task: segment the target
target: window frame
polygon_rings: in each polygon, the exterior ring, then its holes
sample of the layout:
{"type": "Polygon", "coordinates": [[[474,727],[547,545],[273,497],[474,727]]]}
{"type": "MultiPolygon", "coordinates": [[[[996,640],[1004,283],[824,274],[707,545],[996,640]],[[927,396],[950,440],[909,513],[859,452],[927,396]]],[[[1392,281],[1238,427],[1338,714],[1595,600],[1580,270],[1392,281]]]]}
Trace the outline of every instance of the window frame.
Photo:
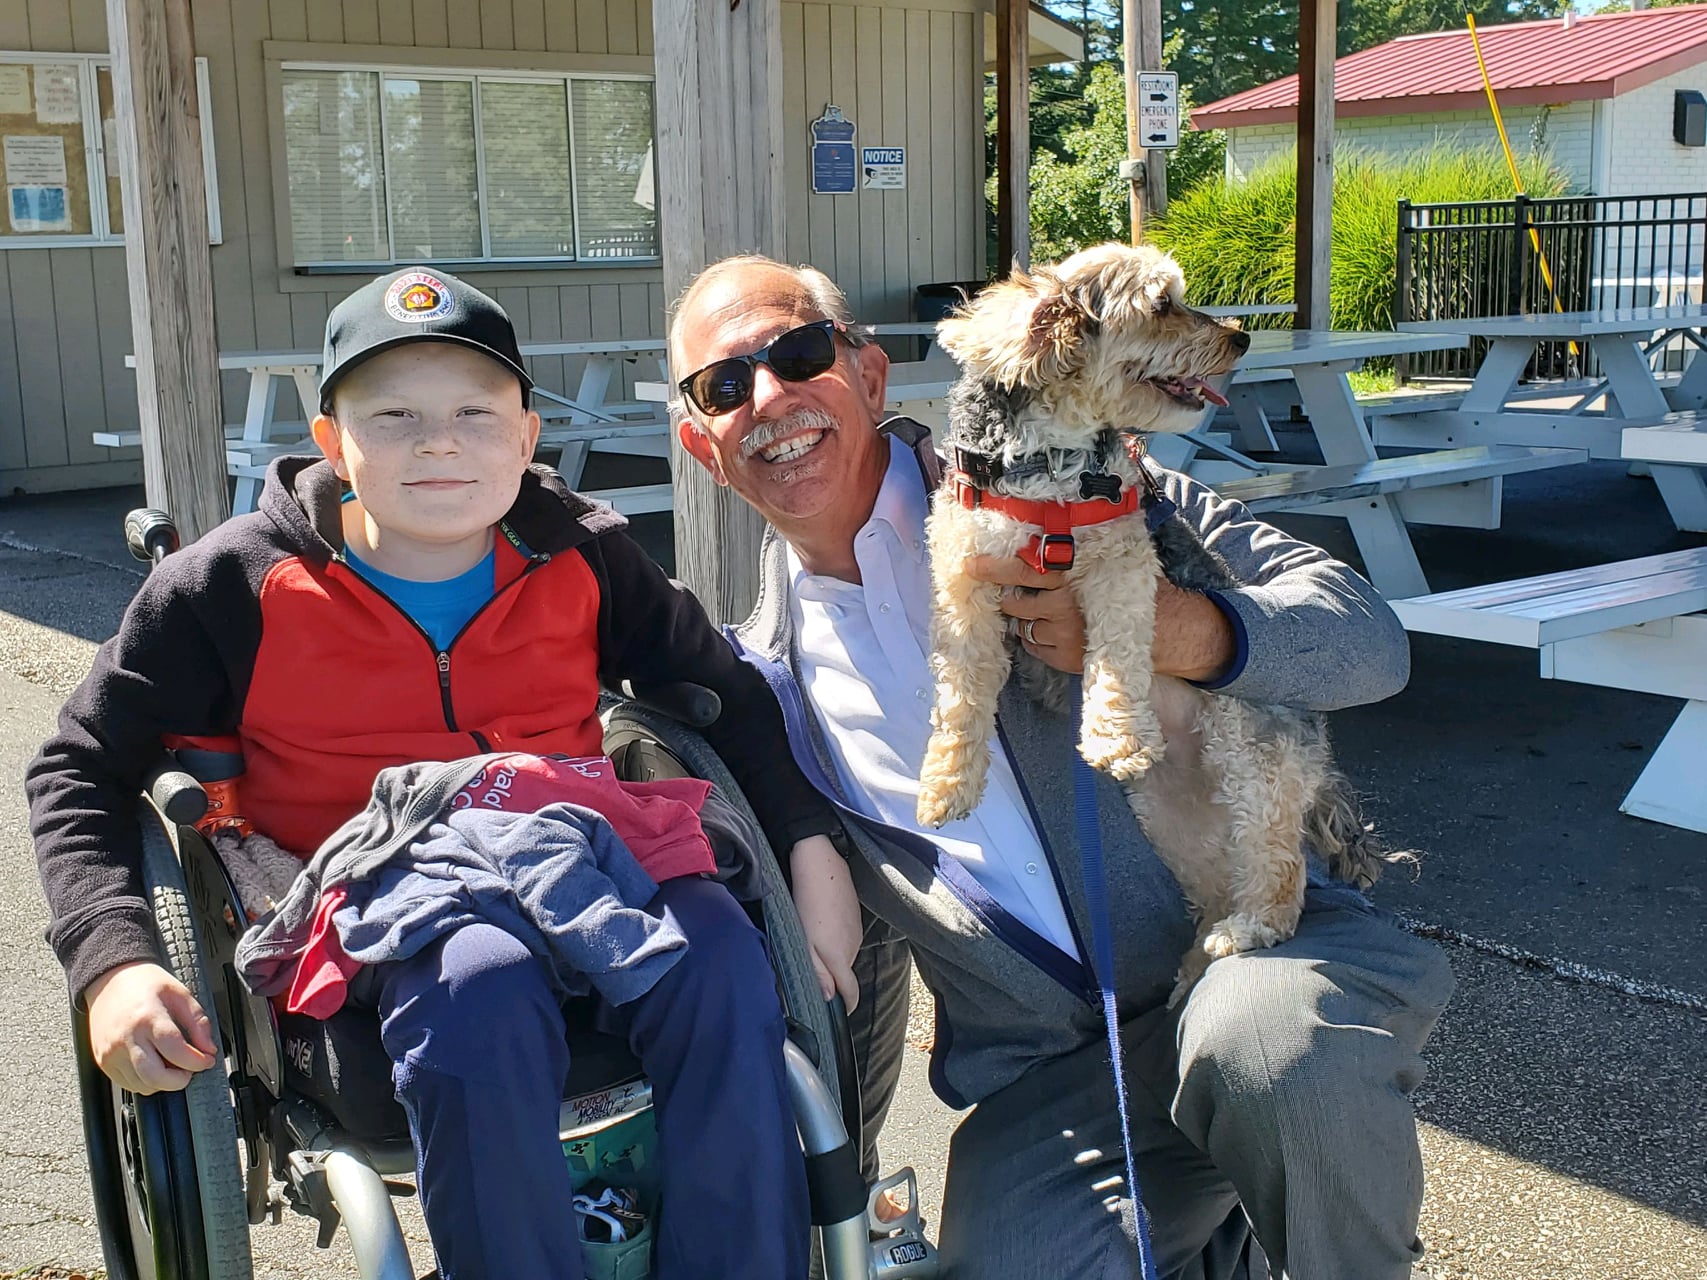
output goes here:
{"type": "MultiPolygon", "coordinates": [[[[91,228],[88,233],[23,234],[11,233],[0,222],[0,251],[78,247],[124,247],[126,234],[114,231],[107,186],[105,139],[100,117],[97,75],[102,68],[112,75],[112,54],[45,51],[0,50],[0,65],[77,65],[91,228]]],[[[211,114],[211,98],[207,57],[198,55],[194,60],[201,134],[203,167],[210,245],[222,244],[215,145],[211,114]]]]}
{"type": "Polygon", "coordinates": [[[371,73],[376,76],[382,155],[390,155],[384,88],[387,77],[420,80],[465,81],[472,84],[476,183],[481,233],[481,257],[429,258],[431,265],[462,269],[534,267],[552,270],[564,269],[657,268],[662,262],[661,227],[658,253],[646,256],[588,258],[582,255],[581,208],[577,160],[573,84],[577,80],[642,82],[652,87],[651,139],[655,157],[657,136],[656,75],[649,72],[613,70],[486,67],[453,63],[439,65],[377,61],[288,58],[276,62],[277,86],[271,101],[277,120],[275,170],[282,178],[280,219],[281,267],[287,274],[310,275],[382,271],[420,260],[395,256],[389,164],[384,171],[387,237],[394,255],[387,259],[298,262],[290,226],[289,159],[284,136],[284,86],[291,72],[371,73]],[[492,254],[483,121],[482,82],[524,83],[562,88],[568,143],[573,255],[564,256],[501,256],[492,254]]]}

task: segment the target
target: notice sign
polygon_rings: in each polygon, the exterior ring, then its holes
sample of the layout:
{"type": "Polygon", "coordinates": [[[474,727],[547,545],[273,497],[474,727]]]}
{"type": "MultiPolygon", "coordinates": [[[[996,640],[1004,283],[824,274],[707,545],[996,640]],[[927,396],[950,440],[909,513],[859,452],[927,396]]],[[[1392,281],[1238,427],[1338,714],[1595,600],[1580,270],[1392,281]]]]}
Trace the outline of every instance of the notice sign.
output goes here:
{"type": "Polygon", "coordinates": [[[863,187],[867,190],[900,190],[906,187],[905,149],[901,147],[863,147],[861,154],[861,167],[864,178],[863,187]]]}
{"type": "Polygon", "coordinates": [[[20,233],[41,233],[64,232],[71,230],[67,202],[67,188],[63,186],[9,186],[6,191],[11,230],[20,233]]]}
{"type": "Polygon", "coordinates": [[[810,124],[812,192],[816,194],[850,194],[856,192],[858,172],[854,122],[846,118],[839,106],[826,104],[822,115],[810,124]]]}
{"type": "Polygon", "coordinates": [[[3,142],[5,181],[8,186],[66,186],[67,178],[64,138],[59,136],[5,136],[3,142]]]}
{"type": "Polygon", "coordinates": [[[1143,149],[1165,150],[1178,148],[1179,142],[1179,104],[1178,77],[1175,72],[1140,73],[1138,82],[1140,140],[1143,149]]]}
{"type": "Polygon", "coordinates": [[[0,115],[27,115],[31,109],[28,67],[24,65],[0,65],[0,115]]]}
{"type": "Polygon", "coordinates": [[[78,123],[81,119],[79,71],[77,66],[39,65],[35,69],[35,101],[37,122],[43,124],[65,124],[78,123]]]}

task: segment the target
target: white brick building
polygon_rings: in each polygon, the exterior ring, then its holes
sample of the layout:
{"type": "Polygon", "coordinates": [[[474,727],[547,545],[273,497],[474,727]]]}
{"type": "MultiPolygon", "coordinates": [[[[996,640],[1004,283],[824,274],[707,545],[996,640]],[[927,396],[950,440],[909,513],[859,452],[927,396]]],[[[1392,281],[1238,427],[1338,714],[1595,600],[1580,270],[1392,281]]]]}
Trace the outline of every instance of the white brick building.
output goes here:
{"type": "MultiPolygon", "coordinates": [[[[1513,150],[1523,156],[1541,141],[1576,191],[1602,196],[1707,191],[1707,145],[1690,145],[1673,135],[1679,96],[1696,94],[1707,111],[1707,4],[1481,28],[1482,47],[1513,150]]],[[[1335,76],[1336,149],[1354,148],[1389,154],[1417,153],[1437,142],[1498,151],[1499,143],[1468,34],[1457,30],[1398,39],[1337,61],[1335,76]]],[[[1227,130],[1227,174],[1238,180],[1294,145],[1298,82],[1293,75],[1204,106],[1191,113],[1195,128],[1227,130]]]]}

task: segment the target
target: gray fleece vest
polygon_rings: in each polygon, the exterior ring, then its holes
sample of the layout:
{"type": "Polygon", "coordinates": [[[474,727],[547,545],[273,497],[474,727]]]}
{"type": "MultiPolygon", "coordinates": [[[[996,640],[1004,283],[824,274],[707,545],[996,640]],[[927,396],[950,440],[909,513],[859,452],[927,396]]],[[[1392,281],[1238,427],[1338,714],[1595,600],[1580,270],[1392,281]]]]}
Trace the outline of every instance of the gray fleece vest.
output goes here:
{"type": "MultiPolygon", "coordinates": [[[[1075,1051],[1105,1036],[1075,824],[1073,776],[1077,729],[1074,719],[1040,710],[1012,681],[1000,699],[1000,735],[1028,801],[1084,960],[1068,956],[1005,912],[962,866],[926,838],[867,820],[849,810],[822,729],[802,693],[789,603],[790,577],[785,544],[770,530],[762,546],[759,596],[752,614],[731,637],[745,657],[764,673],[782,704],[793,754],[810,781],[839,805],[860,856],[851,868],[863,904],[909,939],[918,970],[936,999],[936,1040],[931,1063],[932,1088],[949,1106],[967,1107],[1018,1079],[1038,1061],[1075,1051]]],[[[1156,469],[1161,488],[1249,587],[1222,600],[1240,631],[1240,657],[1226,691],[1255,699],[1320,708],[1377,700],[1402,687],[1409,664],[1404,632],[1365,582],[1317,549],[1294,541],[1186,478],[1156,469]],[[1299,623],[1318,614],[1317,634],[1300,635],[1299,623]],[[1290,650],[1293,662],[1272,651],[1276,644],[1290,650]],[[1311,685],[1336,685],[1335,697],[1311,685]]],[[[1096,786],[1114,945],[1114,986],[1123,1022],[1165,1002],[1195,930],[1179,886],[1145,841],[1117,785],[1100,775],[1096,786]]],[[[938,464],[924,427],[895,418],[883,427],[916,448],[928,486],[935,485],[938,464]]],[[[1312,875],[1309,906],[1365,902],[1360,894],[1312,875]]]]}

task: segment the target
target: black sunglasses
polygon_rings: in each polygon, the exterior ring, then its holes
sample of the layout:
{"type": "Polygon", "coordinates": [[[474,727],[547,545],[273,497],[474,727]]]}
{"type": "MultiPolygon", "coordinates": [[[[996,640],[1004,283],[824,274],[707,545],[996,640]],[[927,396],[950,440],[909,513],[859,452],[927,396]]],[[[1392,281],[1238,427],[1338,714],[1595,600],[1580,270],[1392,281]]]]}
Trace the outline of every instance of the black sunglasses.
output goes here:
{"type": "Polygon", "coordinates": [[[682,379],[678,386],[705,415],[716,416],[730,413],[747,403],[753,394],[757,366],[764,363],[781,381],[806,382],[823,374],[835,364],[835,335],[840,326],[831,318],[787,330],[758,352],[719,360],[682,379]]]}

